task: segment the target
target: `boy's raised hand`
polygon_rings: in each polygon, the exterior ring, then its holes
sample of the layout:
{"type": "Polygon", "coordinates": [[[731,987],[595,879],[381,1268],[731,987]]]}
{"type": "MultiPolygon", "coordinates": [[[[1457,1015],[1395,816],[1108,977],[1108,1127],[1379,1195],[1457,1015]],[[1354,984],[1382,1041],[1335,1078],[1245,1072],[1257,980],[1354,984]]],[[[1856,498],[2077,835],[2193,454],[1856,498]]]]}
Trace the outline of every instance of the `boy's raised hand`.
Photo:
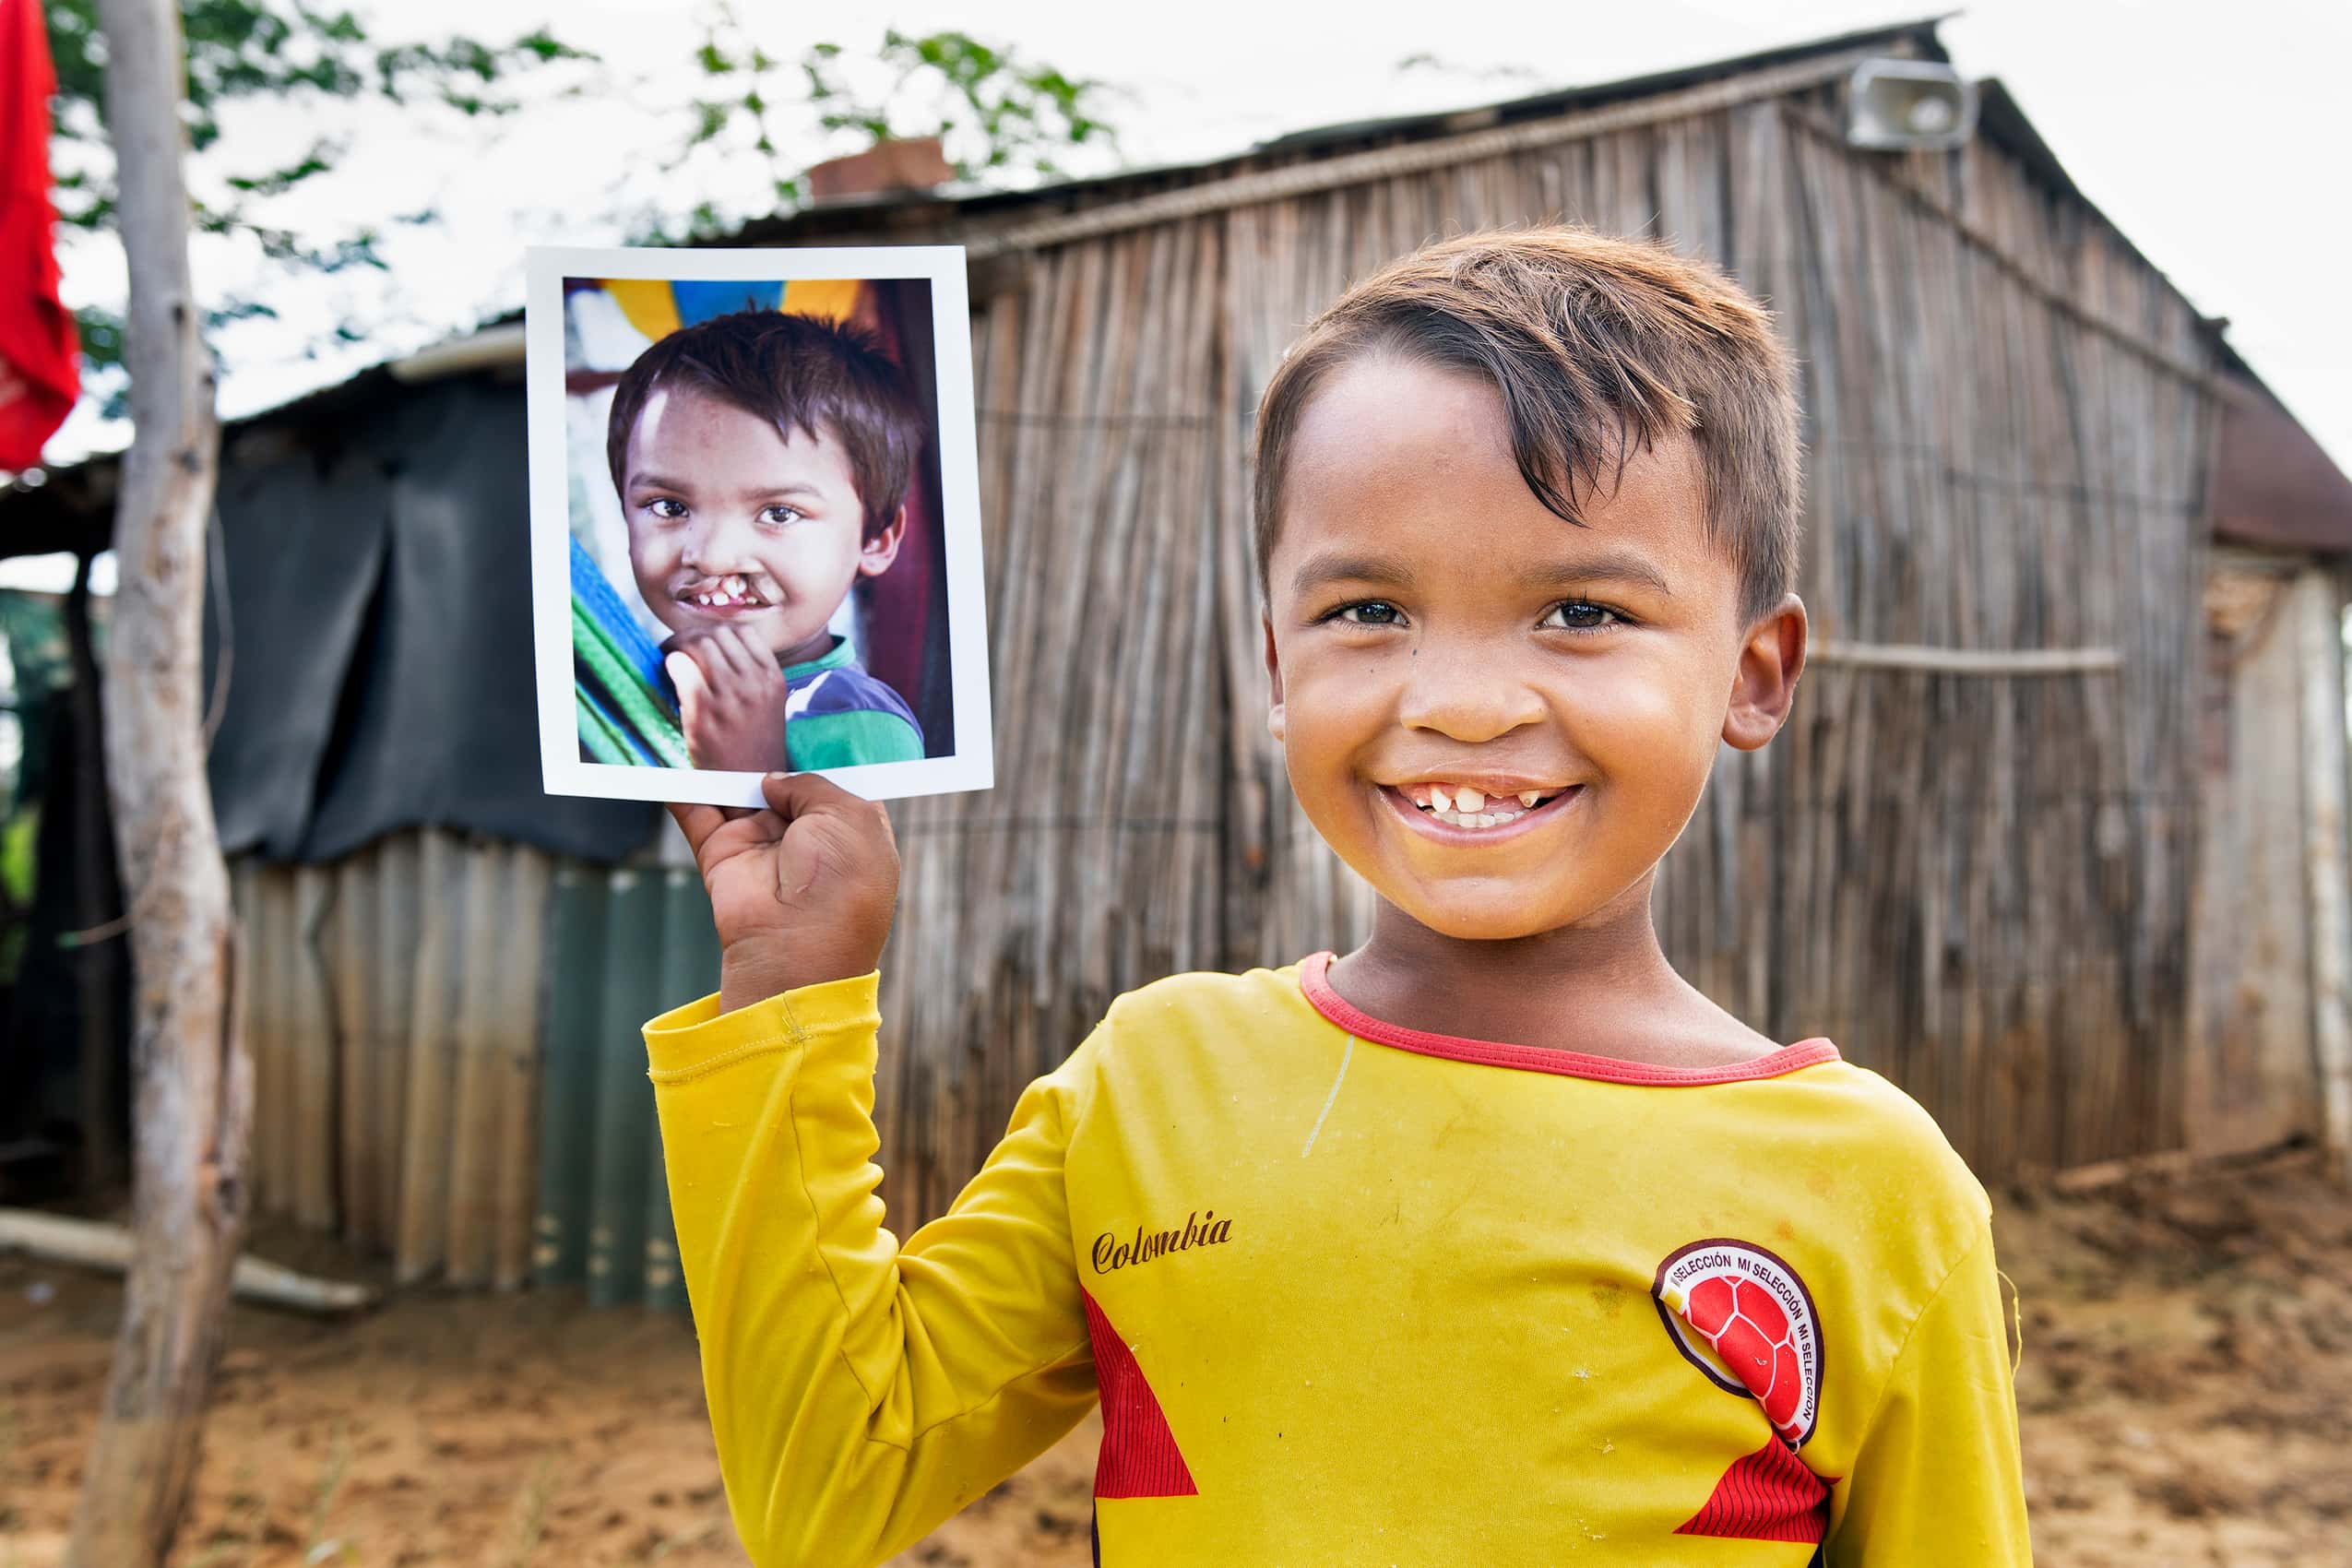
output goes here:
{"type": "Polygon", "coordinates": [[[690,842],[710,897],[722,953],[721,1008],[730,1011],[793,988],[866,974],[876,968],[893,920],[899,864],[889,820],[882,805],[860,799],[817,775],[769,774],[761,784],[767,809],[731,811],[712,805],[671,803],[669,809],[690,842]]]}
{"type": "Polygon", "coordinates": [[[664,644],[664,666],[679,692],[683,731],[690,760],[696,768],[757,772],[782,766],[787,759],[784,739],[789,687],[773,652],[748,630],[737,625],[683,631],[664,644]]]}

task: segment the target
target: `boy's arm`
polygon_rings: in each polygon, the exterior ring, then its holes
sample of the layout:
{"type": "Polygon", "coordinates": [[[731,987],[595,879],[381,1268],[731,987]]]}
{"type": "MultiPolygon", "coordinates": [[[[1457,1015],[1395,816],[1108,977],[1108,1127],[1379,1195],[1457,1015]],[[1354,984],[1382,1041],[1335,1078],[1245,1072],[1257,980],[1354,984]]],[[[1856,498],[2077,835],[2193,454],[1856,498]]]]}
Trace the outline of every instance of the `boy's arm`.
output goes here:
{"type": "Polygon", "coordinates": [[[872,1110],[877,1019],[874,975],[805,987],[724,1015],[712,998],[657,1019],[646,1028],[682,1260],[698,1332],[709,1409],[731,1513],[754,1563],[863,1567],[888,1558],[1049,1446],[1083,1415],[1097,1396],[1084,1313],[1072,1259],[1062,1167],[1072,1096],[1090,1051],[1025,1092],[1004,1140],[950,1211],[900,1245],[884,1227],[872,1110]]]}
{"type": "Polygon", "coordinates": [[[1834,1568],[1995,1568],[2032,1563],[2024,1496],[2007,1324],[1989,1226],[1921,1313],[1895,1360],[1848,1478],[1827,1556],[1834,1568]]]}

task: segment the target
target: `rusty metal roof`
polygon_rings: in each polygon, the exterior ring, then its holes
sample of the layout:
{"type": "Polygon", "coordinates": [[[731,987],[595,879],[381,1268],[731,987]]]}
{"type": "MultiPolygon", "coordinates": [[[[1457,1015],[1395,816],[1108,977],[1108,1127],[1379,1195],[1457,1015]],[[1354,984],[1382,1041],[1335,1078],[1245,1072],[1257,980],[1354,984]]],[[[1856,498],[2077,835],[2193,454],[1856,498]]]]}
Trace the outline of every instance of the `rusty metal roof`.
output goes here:
{"type": "Polygon", "coordinates": [[[2352,481],[2310,434],[2233,352],[2224,351],[2236,363],[2229,376],[2239,395],[2226,401],[2211,495],[2214,533],[2217,540],[2267,548],[2334,553],[2352,552],[2352,481]]]}

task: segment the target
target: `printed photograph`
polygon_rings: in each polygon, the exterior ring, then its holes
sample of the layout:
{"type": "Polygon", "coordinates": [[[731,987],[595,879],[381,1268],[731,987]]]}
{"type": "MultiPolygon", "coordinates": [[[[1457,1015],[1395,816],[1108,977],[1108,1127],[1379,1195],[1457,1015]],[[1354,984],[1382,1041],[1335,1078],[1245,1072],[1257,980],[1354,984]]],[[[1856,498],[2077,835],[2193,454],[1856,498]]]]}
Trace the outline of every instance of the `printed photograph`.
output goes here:
{"type": "Polygon", "coordinates": [[[755,805],[760,775],[819,770],[871,799],[988,786],[990,767],[968,325],[960,248],[873,250],[531,252],[529,322],[534,564],[542,760],[550,791],[755,805]]]}

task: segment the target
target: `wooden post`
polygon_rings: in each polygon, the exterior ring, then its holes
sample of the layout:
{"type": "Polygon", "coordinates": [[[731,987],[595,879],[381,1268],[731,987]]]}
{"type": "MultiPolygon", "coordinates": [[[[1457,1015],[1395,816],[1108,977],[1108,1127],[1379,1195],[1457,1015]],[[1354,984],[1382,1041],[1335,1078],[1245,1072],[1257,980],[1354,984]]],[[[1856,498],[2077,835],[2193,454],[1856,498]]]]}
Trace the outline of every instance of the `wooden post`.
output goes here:
{"type": "Polygon", "coordinates": [[[2304,826],[2311,957],[2312,1032],[2325,1134],[2338,1170],[2352,1181],[2352,913],[2346,854],[2346,732],[2342,606],[2328,575],[2316,570],[2305,573],[2292,593],[2303,681],[2304,826]]]}
{"type": "Polygon", "coordinates": [[[100,0],[107,55],[107,118],[118,162],[120,225],[130,279],[125,353],[136,439],[125,457],[113,536],[121,570],[107,652],[105,734],[110,789],[131,922],[135,1253],[107,1398],[88,1460],[65,1562],[69,1568],[155,1568],[168,1554],[196,1467],[205,1406],[247,1210],[245,1149],[253,1085],[242,1041],[235,932],[206,773],[199,671],[206,525],[213,501],[219,449],[213,372],[190,281],[181,106],[184,58],[177,8],[167,0],[100,0]]]}

